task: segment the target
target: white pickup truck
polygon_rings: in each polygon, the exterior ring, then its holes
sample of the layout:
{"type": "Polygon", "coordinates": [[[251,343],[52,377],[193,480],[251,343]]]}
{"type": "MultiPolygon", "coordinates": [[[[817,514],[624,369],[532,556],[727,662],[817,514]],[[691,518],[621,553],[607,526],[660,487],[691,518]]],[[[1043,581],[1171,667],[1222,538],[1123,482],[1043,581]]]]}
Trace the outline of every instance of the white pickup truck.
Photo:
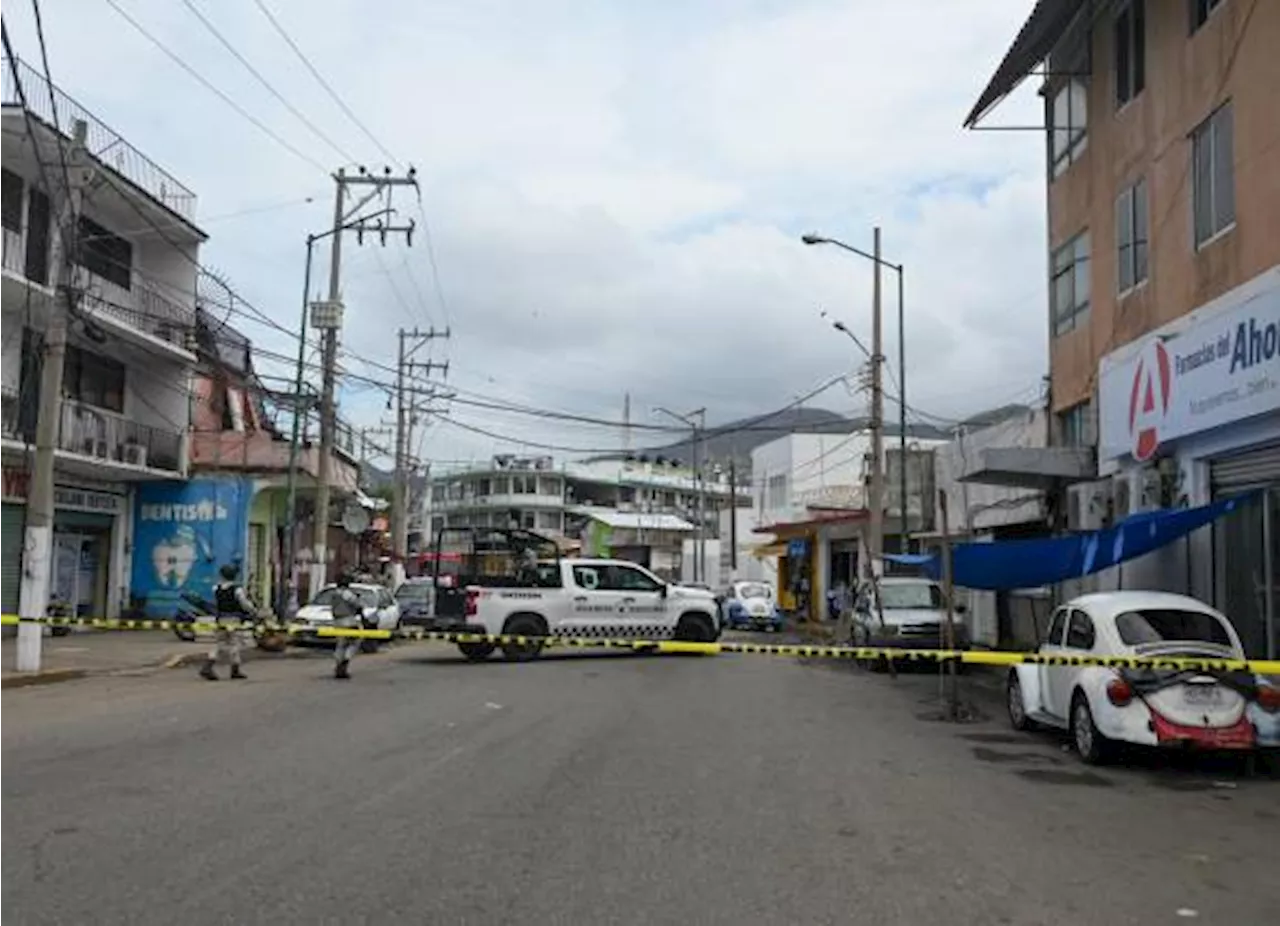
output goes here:
{"type": "MultiPolygon", "coordinates": [[[[537,562],[537,579],[510,586],[466,585],[463,620],[448,628],[455,632],[495,635],[645,639],[671,639],[695,642],[713,642],[720,634],[718,608],[712,592],[670,584],[638,564],[620,560],[596,559],[562,559],[537,562]]],[[[535,658],[542,644],[523,645],[511,643],[501,645],[505,659],[517,661],[535,658]]],[[[499,647],[493,642],[458,643],[465,657],[477,661],[486,659],[499,647]]]]}

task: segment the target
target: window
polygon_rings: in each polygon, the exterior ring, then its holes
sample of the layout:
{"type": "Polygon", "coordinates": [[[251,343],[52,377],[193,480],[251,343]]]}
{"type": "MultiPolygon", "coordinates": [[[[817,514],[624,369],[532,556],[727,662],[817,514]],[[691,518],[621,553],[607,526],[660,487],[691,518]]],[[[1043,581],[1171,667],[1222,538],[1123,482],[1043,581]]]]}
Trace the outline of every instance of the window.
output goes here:
{"type": "Polygon", "coordinates": [[[1092,620],[1082,610],[1072,610],[1065,645],[1065,646],[1072,649],[1089,650],[1093,648],[1095,640],[1095,632],[1092,620]]]}
{"type": "Polygon", "coordinates": [[[80,265],[92,273],[127,290],[131,288],[131,278],[133,252],[131,243],[82,215],[79,223],[80,265]]]}
{"type": "Polygon", "coordinates": [[[1118,293],[1123,294],[1146,281],[1148,276],[1148,230],[1147,195],[1145,179],[1141,179],[1121,193],[1116,202],[1116,222],[1118,293]]]}
{"type": "Polygon", "coordinates": [[[539,493],[543,495],[554,497],[559,497],[562,493],[560,480],[553,477],[541,477],[539,480],[539,493]]]}
{"type": "Polygon", "coordinates": [[[944,607],[942,591],[936,584],[924,582],[899,584],[886,582],[880,585],[880,605],[886,610],[910,609],[939,610],[944,607]]]}
{"type": "Polygon", "coordinates": [[[491,494],[491,480],[486,478],[480,478],[476,484],[476,496],[481,498],[486,497],[491,494]]]}
{"type": "Polygon", "coordinates": [[[1114,24],[1114,49],[1115,91],[1117,108],[1122,106],[1140,94],[1144,88],[1145,68],[1145,21],[1144,0],[1130,0],[1117,17],[1114,24]]]}
{"type": "Polygon", "coordinates": [[[574,566],[572,570],[575,584],[579,587],[588,590],[595,590],[601,587],[601,577],[600,572],[596,567],[580,566],[574,566]]]}
{"type": "Polygon", "coordinates": [[[511,494],[536,494],[536,477],[532,476],[513,476],[511,479],[511,494]]]}
{"type": "Polygon", "coordinates": [[[536,512],[529,510],[525,510],[520,513],[519,524],[520,527],[527,530],[533,530],[536,526],[536,512]]]}
{"type": "Polygon", "coordinates": [[[1087,321],[1090,304],[1090,240],[1088,232],[1083,232],[1054,252],[1051,259],[1051,276],[1050,296],[1052,316],[1052,328],[1055,336],[1064,334],[1084,325],[1087,321]]]}
{"type": "Polygon", "coordinates": [[[561,526],[560,523],[560,512],[539,512],[537,519],[537,528],[547,530],[559,531],[561,526]]]}
{"type": "Polygon", "coordinates": [[[48,196],[39,189],[30,186],[28,198],[26,250],[24,272],[27,279],[45,285],[49,282],[49,258],[52,221],[51,204],[48,196]]]}
{"type": "Polygon", "coordinates": [[[1055,612],[1046,642],[1052,645],[1061,645],[1063,632],[1068,612],[1066,608],[1060,608],[1055,612]]]}
{"type": "Polygon", "coordinates": [[[769,477],[767,482],[765,504],[765,509],[773,511],[785,507],[787,492],[787,474],[783,473],[778,475],[769,477]]]}
{"type": "Polygon", "coordinates": [[[1235,220],[1233,145],[1233,117],[1231,103],[1222,106],[1193,132],[1193,199],[1195,242],[1197,247],[1229,228],[1235,220]]]}
{"type": "Polygon", "coordinates": [[[3,214],[3,228],[20,234],[22,230],[22,213],[24,182],[21,177],[4,168],[0,173],[0,202],[3,214]]]}
{"type": "Polygon", "coordinates": [[[1058,417],[1059,421],[1060,441],[1063,446],[1074,447],[1085,447],[1093,445],[1093,435],[1091,402],[1086,400],[1061,412],[1058,417]]]}
{"type": "Polygon", "coordinates": [[[600,587],[607,590],[639,592],[656,592],[660,589],[662,584],[650,575],[636,568],[617,565],[610,565],[602,568],[603,575],[600,587]]]}
{"type": "Polygon", "coordinates": [[[70,398],[96,407],[123,413],[124,400],[125,366],[117,361],[69,344],[65,359],[63,382],[64,393],[70,398]]]}
{"type": "Polygon", "coordinates": [[[1221,5],[1222,0],[1189,0],[1190,18],[1190,30],[1193,34],[1207,21],[1212,12],[1221,5]]]}
{"type": "Polygon", "coordinates": [[[1215,616],[1202,612],[1168,609],[1145,609],[1119,614],[1116,619],[1117,631],[1123,643],[1133,646],[1166,642],[1202,642],[1227,647],[1232,645],[1231,639],[1222,623],[1215,616]]]}
{"type": "Polygon", "coordinates": [[[436,502],[443,501],[445,492],[443,485],[436,484],[431,488],[431,499],[436,502]]]}
{"type": "Polygon", "coordinates": [[[1069,77],[1054,93],[1051,99],[1048,120],[1050,127],[1050,155],[1051,173],[1053,177],[1060,176],[1070,165],[1082,156],[1087,147],[1087,84],[1083,78],[1069,77]]]}

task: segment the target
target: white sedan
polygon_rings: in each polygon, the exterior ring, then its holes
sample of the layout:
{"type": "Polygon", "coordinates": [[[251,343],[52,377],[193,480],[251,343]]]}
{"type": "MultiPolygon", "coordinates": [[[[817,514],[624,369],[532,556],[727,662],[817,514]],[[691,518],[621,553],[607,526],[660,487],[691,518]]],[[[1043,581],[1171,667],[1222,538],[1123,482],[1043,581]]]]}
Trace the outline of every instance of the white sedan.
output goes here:
{"type": "MultiPolygon", "coordinates": [[[[1094,764],[1108,760],[1116,743],[1192,747],[1212,750],[1280,747],[1280,688],[1267,678],[1247,672],[1204,672],[1193,670],[1139,669],[1021,664],[1011,668],[1007,681],[1007,709],[1014,729],[1025,730],[1040,725],[1068,730],[1083,761],[1094,764]]],[[[1234,626],[1220,613],[1194,598],[1158,592],[1122,591],[1082,595],[1055,610],[1046,642],[1038,648],[1041,655],[1076,656],[1186,657],[1216,659],[1244,659],[1244,653],[1234,626]]]]}
{"type": "MultiPolygon", "coordinates": [[[[393,630],[400,628],[401,619],[400,607],[389,591],[381,585],[357,583],[352,583],[349,588],[358,598],[363,611],[363,626],[370,629],[393,630]]],[[[333,625],[332,604],[337,594],[337,585],[323,587],[306,606],[300,608],[294,620],[294,625],[299,625],[294,637],[303,640],[318,637],[313,631],[333,625]]]]}

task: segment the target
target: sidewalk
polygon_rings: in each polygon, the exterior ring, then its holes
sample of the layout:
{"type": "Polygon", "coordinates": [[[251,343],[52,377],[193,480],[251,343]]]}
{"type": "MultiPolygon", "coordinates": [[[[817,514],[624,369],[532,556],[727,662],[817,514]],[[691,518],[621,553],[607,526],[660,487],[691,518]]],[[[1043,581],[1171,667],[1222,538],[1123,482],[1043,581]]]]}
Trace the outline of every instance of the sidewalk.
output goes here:
{"type": "Polygon", "coordinates": [[[210,644],[206,642],[187,643],[178,639],[170,632],[107,632],[90,630],[59,637],[45,636],[42,642],[41,670],[37,673],[19,672],[15,669],[17,642],[15,638],[5,638],[0,646],[0,675],[4,688],[56,682],[97,674],[170,665],[182,665],[199,658],[208,651],[210,644]]]}

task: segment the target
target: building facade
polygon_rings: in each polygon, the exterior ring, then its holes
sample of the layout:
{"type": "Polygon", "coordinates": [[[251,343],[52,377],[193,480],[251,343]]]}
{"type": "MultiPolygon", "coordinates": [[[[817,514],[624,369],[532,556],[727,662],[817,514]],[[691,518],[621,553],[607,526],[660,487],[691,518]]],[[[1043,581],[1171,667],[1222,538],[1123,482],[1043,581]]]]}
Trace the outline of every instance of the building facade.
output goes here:
{"type": "MultiPolygon", "coordinates": [[[[521,527],[574,543],[594,555],[609,555],[638,561],[670,579],[681,575],[684,539],[696,536],[700,493],[703,497],[704,538],[718,537],[721,510],[731,507],[734,496],[724,472],[707,472],[701,486],[691,469],[655,460],[602,460],[556,464],[551,456],[527,457],[509,454],[496,456],[488,463],[431,476],[423,520],[429,525],[430,537],[422,547],[426,551],[444,527],[521,527]]],[[[740,489],[737,499],[739,506],[748,504],[746,493],[740,489]]]]}
{"type": "Polygon", "coordinates": [[[195,356],[189,338],[194,325],[198,251],[206,236],[195,223],[196,197],[188,189],[20,60],[3,60],[3,548],[1,556],[4,613],[15,613],[21,600],[56,602],[79,614],[114,617],[127,602],[135,497],[138,487],[153,481],[186,478],[188,467],[188,387],[195,356]],[[48,590],[34,588],[37,574],[24,541],[27,496],[40,406],[45,333],[55,318],[67,322],[68,337],[55,442],[55,510],[48,590]],[[61,234],[71,212],[62,160],[68,156],[88,177],[77,224],[61,234]],[[79,129],[84,135],[84,155],[77,156],[72,139],[79,129]],[[57,100],[57,123],[50,97],[57,100]]]}
{"type": "Polygon", "coordinates": [[[1275,167],[1280,131],[1275,104],[1280,87],[1280,5],[1262,0],[1112,0],[1108,2],[1039,2],[968,119],[971,125],[1043,62],[1049,65],[1042,89],[1046,118],[1051,406],[1054,444],[1086,448],[1095,458],[1096,470],[1068,491],[1061,502],[1069,525],[1089,530],[1148,508],[1201,504],[1227,493],[1258,489],[1241,511],[1177,544],[1085,583],[1084,587],[1147,587],[1189,593],[1214,603],[1231,615],[1251,656],[1277,656],[1280,588],[1280,288],[1280,173],[1275,167]]]}
{"type": "MultiPolygon", "coordinates": [[[[850,588],[870,565],[863,561],[862,549],[872,459],[870,431],[859,430],[846,434],[791,434],[755,448],[752,453],[752,488],[757,534],[775,538],[756,549],[775,560],[768,571],[777,578],[779,601],[788,609],[819,619],[824,612],[826,591],[842,585],[850,588]]],[[[908,428],[906,538],[933,530],[936,515],[933,452],[946,441],[938,429],[923,426],[908,428]]],[[[902,455],[895,430],[886,429],[883,465],[885,469],[885,550],[903,549],[901,486],[899,477],[902,455]]]]}

